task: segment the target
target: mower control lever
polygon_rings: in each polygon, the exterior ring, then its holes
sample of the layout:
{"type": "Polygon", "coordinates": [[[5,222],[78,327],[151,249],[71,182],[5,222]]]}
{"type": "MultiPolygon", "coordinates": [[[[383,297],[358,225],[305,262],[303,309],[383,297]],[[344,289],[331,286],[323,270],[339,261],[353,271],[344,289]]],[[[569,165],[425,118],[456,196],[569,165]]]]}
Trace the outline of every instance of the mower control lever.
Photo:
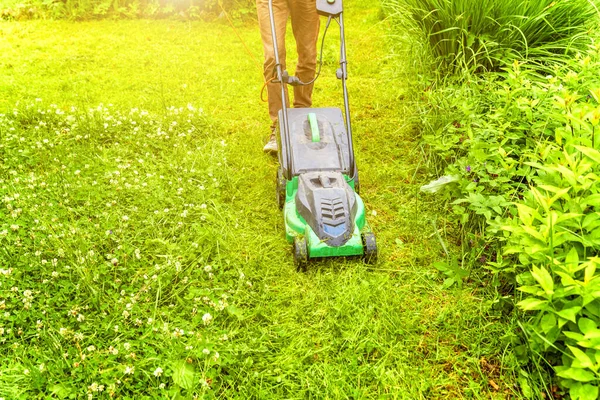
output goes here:
{"type": "MultiPolygon", "coordinates": [[[[292,86],[302,86],[306,84],[297,77],[295,76],[290,76],[286,69],[282,72],[282,76],[283,82],[292,86]]],[[[280,81],[276,79],[271,82],[278,83],[280,83],[280,81]]]]}

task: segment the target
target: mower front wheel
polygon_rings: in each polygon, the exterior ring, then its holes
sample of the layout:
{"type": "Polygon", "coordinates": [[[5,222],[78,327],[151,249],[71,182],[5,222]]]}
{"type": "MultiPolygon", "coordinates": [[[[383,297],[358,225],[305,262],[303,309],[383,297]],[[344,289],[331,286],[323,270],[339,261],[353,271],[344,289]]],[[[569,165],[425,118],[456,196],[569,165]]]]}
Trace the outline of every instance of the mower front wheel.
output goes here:
{"type": "Polygon", "coordinates": [[[364,259],[366,263],[372,265],[376,263],[378,254],[377,246],[375,236],[372,232],[366,232],[361,235],[362,239],[364,254],[364,259]]]}
{"type": "Polygon", "coordinates": [[[308,247],[306,238],[295,237],[293,245],[294,257],[294,263],[297,269],[297,271],[302,272],[307,270],[308,260],[308,247]]]}

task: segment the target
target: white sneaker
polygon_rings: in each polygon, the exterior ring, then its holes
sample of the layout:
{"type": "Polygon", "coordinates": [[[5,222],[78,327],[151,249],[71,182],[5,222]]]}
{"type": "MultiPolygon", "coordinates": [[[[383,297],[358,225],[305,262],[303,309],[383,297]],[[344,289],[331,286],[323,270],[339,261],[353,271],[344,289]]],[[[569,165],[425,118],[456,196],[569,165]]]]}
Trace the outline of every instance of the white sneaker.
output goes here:
{"type": "Polygon", "coordinates": [[[276,153],[278,152],[278,148],[275,136],[274,134],[271,134],[269,140],[265,146],[263,147],[263,151],[266,153],[276,153]]]}

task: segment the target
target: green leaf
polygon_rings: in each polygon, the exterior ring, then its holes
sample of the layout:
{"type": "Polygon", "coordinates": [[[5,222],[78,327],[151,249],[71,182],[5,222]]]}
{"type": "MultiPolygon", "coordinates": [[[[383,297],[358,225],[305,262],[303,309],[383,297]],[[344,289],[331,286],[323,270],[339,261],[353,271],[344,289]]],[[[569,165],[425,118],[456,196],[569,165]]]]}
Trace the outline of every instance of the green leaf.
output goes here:
{"type": "Polygon", "coordinates": [[[594,364],[588,355],[584,352],[578,348],[571,346],[567,346],[571,351],[578,362],[579,364],[578,366],[582,368],[591,368],[594,364]]]}
{"type": "Polygon", "coordinates": [[[243,315],[242,310],[234,306],[228,306],[226,309],[229,315],[234,316],[239,320],[241,320],[243,319],[243,315]]]}
{"type": "Polygon", "coordinates": [[[557,372],[557,375],[562,378],[574,380],[580,382],[589,382],[595,380],[595,375],[591,372],[585,369],[579,368],[575,368],[571,367],[557,372]]]}
{"type": "Polygon", "coordinates": [[[600,213],[596,212],[595,213],[591,213],[586,215],[582,223],[582,228],[589,230],[587,231],[597,228],[599,224],[598,220],[600,219],[600,213]]]}
{"type": "Polygon", "coordinates": [[[520,203],[517,203],[516,206],[518,211],[519,219],[520,219],[522,224],[528,225],[532,225],[533,221],[533,217],[531,216],[537,211],[530,207],[520,203]]]}
{"type": "Polygon", "coordinates": [[[566,257],[565,262],[567,265],[567,271],[573,273],[576,271],[579,264],[579,256],[576,248],[572,246],[566,257]]]}
{"type": "Polygon", "coordinates": [[[596,329],[589,331],[584,335],[586,340],[595,340],[600,339],[600,331],[599,329],[596,329]]]}
{"type": "Polygon", "coordinates": [[[588,318],[583,317],[578,319],[577,324],[580,330],[584,335],[590,332],[598,329],[596,322],[588,318]]]}
{"type": "Polygon", "coordinates": [[[189,390],[193,388],[194,384],[195,370],[193,365],[188,363],[184,360],[173,363],[173,374],[172,376],[174,383],[184,389],[189,390]]]}
{"type": "Polygon", "coordinates": [[[554,293],[554,284],[553,279],[549,272],[543,267],[538,268],[534,265],[531,273],[534,278],[542,287],[547,295],[550,296],[554,293]]]}
{"type": "Polygon", "coordinates": [[[584,384],[577,382],[571,386],[569,393],[572,400],[594,400],[598,399],[598,387],[591,384],[584,384]]]}
{"type": "Polygon", "coordinates": [[[582,200],[581,205],[583,207],[591,206],[596,207],[600,207],[600,194],[596,193],[597,194],[593,194],[586,197],[582,200]]]}
{"type": "Polygon", "coordinates": [[[72,392],[72,388],[64,384],[58,383],[59,384],[55,384],[50,387],[50,392],[58,397],[58,398],[63,399],[69,396],[72,392]]]}
{"type": "Polygon", "coordinates": [[[540,325],[543,331],[543,332],[547,334],[550,330],[556,326],[557,322],[556,317],[554,314],[550,313],[546,313],[542,318],[540,322],[540,325]]]}
{"type": "Polygon", "coordinates": [[[596,163],[600,163],[600,152],[597,150],[589,147],[581,146],[574,146],[576,149],[591,159],[596,163]]]}
{"type": "Polygon", "coordinates": [[[577,332],[565,331],[561,332],[567,337],[574,340],[578,342],[582,341],[585,339],[584,335],[581,334],[577,332]]]}
{"type": "Polygon", "coordinates": [[[546,308],[548,301],[546,300],[542,300],[534,298],[527,298],[516,304],[525,311],[538,310],[542,310],[546,308]]]}
{"type": "Polygon", "coordinates": [[[532,187],[530,190],[537,204],[539,204],[543,208],[545,212],[549,212],[548,198],[535,188],[532,187]]]}
{"type": "Polygon", "coordinates": [[[595,260],[591,259],[585,263],[584,277],[584,281],[586,284],[590,282],[593,278],[595,275],[597,265],[596,264],[595,260]]]}
{"type": "Polygon", "coordinates": [[[570,321],[574,323],[576,323],[576,318],[577,314],[581,311],[582,307],[578,306],[573,307],[562,310],[558,311],[555,313],[560,317],[570,321]]]}
{"type": "Polygon", "coordinates": [[[524,285],[526,286],[522,286],[518,287],[518,290],[525,293],[531,294],[535,296],[542,296],[544,292],[541,289],[539,285],[524,285]]]}
{"type": "Polygon", "coordinates": [[[453,278],[446,278],[443,283],[442,287],[443,289],[447,289],[454,285],[456,282],[457,281],[453,278]]]}
{"type": "Polygon", "coordinates": [[[519,377],[518,379],[518,383],[522,393],[525,398],[529,399],[533,398],[533,390],[532,390],[528,380],[526,377],[519,377]]]}

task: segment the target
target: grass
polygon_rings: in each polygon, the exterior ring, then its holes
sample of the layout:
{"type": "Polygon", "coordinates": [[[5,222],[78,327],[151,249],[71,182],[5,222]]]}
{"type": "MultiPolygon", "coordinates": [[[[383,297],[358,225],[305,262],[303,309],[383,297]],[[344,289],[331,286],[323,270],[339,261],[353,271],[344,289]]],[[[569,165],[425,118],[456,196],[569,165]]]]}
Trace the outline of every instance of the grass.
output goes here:
{"type": "Polygon", "coordinates": [[[525,1],[487,0],[480,2],[448,0],[392,0],[387,6],[392,14],[399,14],[400,28],[418,31],[418,35],[429,44],[429,50],[438,63],[439,69],[460,74],[467,72],[498,71],[516,59],[527,60],[544,65],[556,60],[564,60],[591,43],[590,35],[591,29],[597,27],[598,11],[596,4],[591,0],[556,1],[546,0],[525,1]],[[406,14],[411,16],[410,23],[406,23],[406,14]]]}
{"type": "MultiPolygon", "coordinates": [[[[442,289],[443,277],[431,264],[444,256],[431,221],[443,232],[444,216],[434,203],[418,194],[418,187],[430,178],[421,163],[409,102],[401,100],[410,94],[411,77],[407,73],[389,78],[384,37],[386,30],[377,5],[365,2],[348,7],[347,24],[351,101],[362,193],[381,250],[379,264],[372,269],[357,260],[329,260],[316,263],[303,275],[295,272],[275,197],[275,160],[261,153],[268,129],[266,105],[259,102],[261,45],[255,24],[236,27],[250,54],[228,24],[160,21],[103,21],[85,22],[37,21],[1,23],[0,99],[0,188],[4,196],[0,214],[0,281],[1,327],[0,398],[84,397],[151,398],[516,398],[514,362],[507,345],[512,329],[492,307],[496,299],[475,279],[466,279],[463,288],[442,289]]],[[[341,106],[339,83],[334,77],[336,46],[333,34],[327,45],[324,73],[315,90],[315,106],[341,106]]]]}

